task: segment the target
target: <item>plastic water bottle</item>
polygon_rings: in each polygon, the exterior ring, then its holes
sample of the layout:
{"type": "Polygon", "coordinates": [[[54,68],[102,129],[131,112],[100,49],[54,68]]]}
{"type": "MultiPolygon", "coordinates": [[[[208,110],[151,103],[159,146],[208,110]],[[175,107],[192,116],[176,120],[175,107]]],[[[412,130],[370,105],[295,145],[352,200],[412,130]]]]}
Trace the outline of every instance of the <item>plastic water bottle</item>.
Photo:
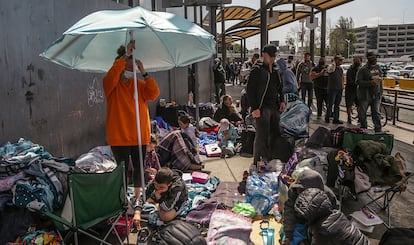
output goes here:
{"type": "Polygon", "coordinates": [[[279,205],[277,204],[278,203],[274,204],[272,211],[276,221],[279,223],[281,222],[282,218],[282,216],[279,209],[279,205]]]}

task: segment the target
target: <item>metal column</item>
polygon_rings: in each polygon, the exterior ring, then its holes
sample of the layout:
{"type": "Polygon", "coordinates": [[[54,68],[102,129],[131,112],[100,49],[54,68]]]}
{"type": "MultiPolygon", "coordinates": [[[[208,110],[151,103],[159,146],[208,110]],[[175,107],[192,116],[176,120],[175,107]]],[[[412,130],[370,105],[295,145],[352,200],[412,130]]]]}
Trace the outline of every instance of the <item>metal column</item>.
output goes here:
{"type": "Polygon", "coordinates": [[[326,56],[326,10],[322,10],[321,13],[321,40],[320,55],[322,56],[326,56]]]}
{"type": "Polygon", "coordinates": [[[221,4],[221,30],[222,28],[221,35],[221,39],[222,51],[221,49],[222,55],[222,64],[224,68],[226,64],[226,50],[225,33],[225,9],[223,4],[221,4]]]}
{"type": "MultiPolygon", "coordinates": [[[[315,29],[311,29],[310,32],[310,50],[311,60],[314,61],[315,51],[315,29]]],[[[314,8],[312,8],[310,18],[311,18],[310,23],[313,24],[314,20],[314,8]]]]}
{"type": "Polygon", "coordinates": [[[268,43],[267,22],[267,17],[266,0],[261,0],[260,13],[260,26],[261,34],[260,39],[261,37],[261,50],[263,50],[264,46],[268,43]]]}

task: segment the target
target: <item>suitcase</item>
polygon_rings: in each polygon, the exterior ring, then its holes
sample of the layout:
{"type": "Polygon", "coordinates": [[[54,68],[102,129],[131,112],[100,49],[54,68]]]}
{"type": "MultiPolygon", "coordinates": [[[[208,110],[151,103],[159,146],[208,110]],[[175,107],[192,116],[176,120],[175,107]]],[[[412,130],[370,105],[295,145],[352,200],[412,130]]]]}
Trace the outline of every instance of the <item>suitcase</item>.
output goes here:
{"type": "Polygon", "coordinates": [[[205,145],[206,155],[208,157],[220,157],[221,155],[221,149],[218,145],[217,143],[215,143],[211,144],[205,145]]]}

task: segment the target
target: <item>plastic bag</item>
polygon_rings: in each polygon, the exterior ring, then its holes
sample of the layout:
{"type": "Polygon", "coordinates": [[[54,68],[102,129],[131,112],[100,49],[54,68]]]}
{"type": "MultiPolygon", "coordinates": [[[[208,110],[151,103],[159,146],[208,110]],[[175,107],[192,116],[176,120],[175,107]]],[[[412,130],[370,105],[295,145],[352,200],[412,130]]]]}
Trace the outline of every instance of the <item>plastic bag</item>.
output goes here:
{"type": "Polygon", "coordinates": [[[280,125],[284,132],[289,135],[300,138],[304,137],[308,137],[308,125],[310,118],[311,113],[309,108],[306,104],[302,102],[296,94],[289,94],[288,102],[286,109],[280,116],[280,125]]]}
{"type": "Polygon", "coordinates": [[[249,203],[238,203],[233,207],[232,211],[239,214],[252,218],[255,216],[256,212],[255,208],[249,203]]]}

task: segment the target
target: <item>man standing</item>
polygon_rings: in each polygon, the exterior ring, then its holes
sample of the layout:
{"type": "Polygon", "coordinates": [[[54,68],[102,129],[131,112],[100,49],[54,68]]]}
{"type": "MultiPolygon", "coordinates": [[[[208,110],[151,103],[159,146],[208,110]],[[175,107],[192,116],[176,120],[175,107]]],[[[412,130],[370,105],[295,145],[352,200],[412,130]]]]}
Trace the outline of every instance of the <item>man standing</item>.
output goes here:
{"type": "Polygon", "coordinates": [[[308,96],[307,104],[310,109],[312,104],[313,98],[313,83],[312,79],[310,75],[313,67],[313,63],[310,59],[310,53],[305,53],[304,57],[304,61],[300,63],[297,67],[296,74],[296,76],[298,80],[298,86],[301,90],[301,96],[303,101],[305,102],[306,94],[307,92],[308,96]]]}
{"type": "Polygon", "coordinates": [[[226,95],[225,86],[226,73],[221,63],[221,62],[220,58],[216,58],[215,61],[215,63],[213,67],[214,77],[215,89],[216,99],[216,103],[219,104],[220,102],[221,96],[226,95]]]}
{"type": "Polygon", "coordinates": [[[317,102],[317,119],[321,118],[322,114],[323,102],[327,107],[327,91],[328,79],[327,66],[325,63],[325,56],[321,56],[318,65],[312,70],[311,75],[312,78],[314,82],[314,89],[317,102]]]}
{"type": "Polygon", "coordinates": [[[357,90],[356,79],[356,75],[361,65],[361,59],[358,55],[353,58],[353,63],[347,71],[346,75],[346,79],[345,96],[347,112],[348,118],[347,117],[347,121],[350,125],[352,122],[352,117],[351,119],[352,112],[352,108],[353,104],[357,105],[358,107],[357,90]]]}
{"type": "Polygon", "coordinates": [[[380,106],[382,94],[382,84],[380,76],[381,74],[381,70],[377,63],[377,59],[376,54],[372,52],[367,52],[367,64],[361,67],[357,73],[357,77],[356,82],[357,86],[357,95],[359,103],[359,117],[361,128],[367,128],[367,121],[366,114],[369,105],[371,107],[372,119],[374,124],[374,128],[375,132],[381,132],[382,128],[380,119],[380,106]]]}
{"type": "Polygon", "coordinates": [[[330,122],[330,115],[333,115],[333,124],[343,124],[343,122],[339,120],[339,106],[342,98],[343,86],[343,71],[340,65],[342,64],[343,58],[341,55],[336,55],[334,58],[334,63],[329,66],[328,71],[328,84],[327,88],[328,98],[328,105],[326,114],[325,118],[325,122],[328,123],[330,122]],[[333,108],[333,113],[332,111],[333,108]]]}
{"type": "Polygon", "coordinates": [[[247,83],[250,72],[253,66],[260,57],[258,53],[255,53],[250,60],[249,60],[245,62],[244,63],[241,69],[241,73],[242,79],[243,84],[247,83]]]}
{"type": "Polygon", "coordinates": [[[247,94],[249,103],[251,107],[252,116],[256,121],[256,133],[254,145],[254,163],[257,167],[257,162],[262,159],[268,161],[272,160],[272,150],[277,141],[278,137],[281,137],[279,122],[280,118],[278,113],[284,111],[286,107],[282,91],[282,85],[280,77],[275,65],[276,54],[277,48],[273,45],[266,45],[262,51],[263,62],[257,62],[252,69],[247,86],[247,94]]]}

